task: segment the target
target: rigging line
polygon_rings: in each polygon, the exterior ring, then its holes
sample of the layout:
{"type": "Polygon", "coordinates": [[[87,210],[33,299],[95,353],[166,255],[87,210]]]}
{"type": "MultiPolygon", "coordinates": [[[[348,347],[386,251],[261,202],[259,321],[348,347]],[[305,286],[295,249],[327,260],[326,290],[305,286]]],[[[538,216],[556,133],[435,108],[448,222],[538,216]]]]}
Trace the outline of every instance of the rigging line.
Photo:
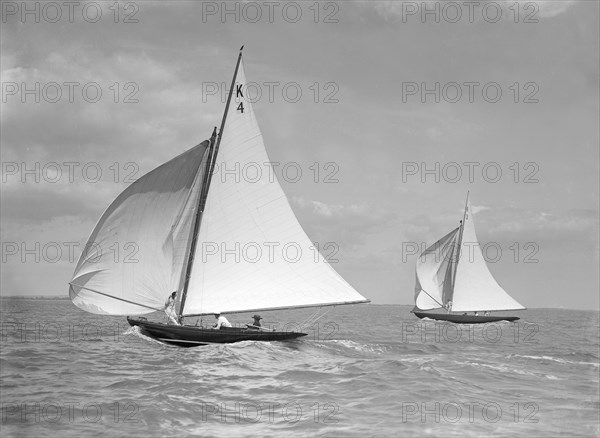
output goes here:
{"type": "Polygon", "coordinates": [[[308,325],[314,319],[315,319],[319,312],[321,311],[322,307],[318,307],[316,311],[303,322],[299,325],[299,327],[300,329],[308,325]]]}
{"type": "MultiPolygon", "coordinates": [[[[459,230],[458,226],[454,231],[454,235],[450,237],[441,249],[440,253],[443,260],[440,264],[436,272],[436,275],[442,272],[442,267],[445,267],[444,272],[448,266],[451,262],[451,258],[453,250],[455,244],[454,239],[459,230]],[[450,259],[448,256],[450,252],[450,259]]],[[[436,256],[437,258],[437,253],[436,256]]]]}
{"type": "Polygon", "coordinates": [[[459,232],[458,245],[456,249],[456,258],[455,263],[453,269],[451,280],[451,286],[452,292],[454,289],[454,285],[456,277],[457,272],[458,264],[460,260],[461,253],[461,249],[464,229],[469,212],[470,214],[469,207],[469,199],[470,191],[467,191],[467,194],[464,213],[459,232]]]}
{"type": "Polygon", "coordinates": [[[425,290],[422,287],[421,291],[423,292],[432,299],[438,304],[442,307],[443,307],[443,304],[439,302],[436,298],[431,295],[425,290]]]}
{"type": "MultiPolygon", "coordinates": [[[[315,319],[311,321],[310,321],[310,325],[316,324],[315,323],[326,315],[331,311],[331,308],[327,309],[326,310],[322,315],[315,319]]],[[[309,325],[309,324],[304,324],[300,326],[301,328],[301,329],[309,325]]]]}
{"type": "Polygon", "coordinates": [[[72,286],[78,287],[82,289],[86,290],[102,295],[118,300],[139,306],[158,311],[162,311],[165,309],[161,308],[157,308],[138,303],[128,300],[121,298],[95,290],[90,288],[75,284],[70,282],[69,284],[72,286]]]}
{"type": "Polygon", "coordinates": [[[300,329],[302,329],[307,326],[312,325],[329,313],[332,309],[332,307],[329,308],[325,310],[325,312],[321,315],[317,317],[318,313],[320,312],[322,308],[320,306],[319,309],[308,319],[303,323],[300,325],[300,329]]]}

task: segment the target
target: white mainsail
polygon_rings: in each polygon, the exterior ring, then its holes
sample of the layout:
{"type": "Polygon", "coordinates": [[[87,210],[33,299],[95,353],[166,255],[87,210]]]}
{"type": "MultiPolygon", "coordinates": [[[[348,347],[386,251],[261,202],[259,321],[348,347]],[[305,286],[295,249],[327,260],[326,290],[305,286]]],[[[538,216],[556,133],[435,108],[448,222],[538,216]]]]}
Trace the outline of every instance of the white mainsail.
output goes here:
{"type": "Polygon", "coordinates": [[[442,307],[443,301],[444,280],[446,276],[446,271],[453,253],[453,249],[460,229],[456,228],[429,247],[422,253],[417,261],[416,270],[415,303],[419,309],[426,310],[442,307]]]}
{"type": "Polygon", "coordinates": [[[205,141],[141,177],[118,196],[102,215],[90,236],[86,245],[89,250],[82,253],[70,283],[70,297],[75,305],[91,313],[119,315],[132,315],[149,313],[163,308],[167,296],[181,287],[181,274],[186,262],[189,249],[193,213],[197,206],[205,167],[206,153],[209,142],[205,141]]]}
{"type": "Polygon", "coordinates": [[[496,281],[489,270],[484,258],[476,234],[470,204],[467,200],[466,214],[463,223],[463,230],[460,254],[454,284],[454,293],[452,303],[452,310],[457,312],[478,311],[521,310],[525,308],[508,294],[496,281]]]}
{"type": "Polygon", "coordinates": [[[449,233],[430,247],[425,250],[417,262],[416,270],[415,303],[420,310],[429,310],[442,307],[452,301],[451,310],[457,312],[480,311],[519,310],[526,309],[503,290],[491,274],[483,257],[475,232],[473,217],[468,197],[462,226],[449,233]],[[458,259],[455,253],[458,244],[460,248],[458,259]]]}
{"type": "Polygon", "coordinates": [[[243,65],[240,65],[234,90],[235,102],[231,101],[217,157],[217,170],[213,173],[205,209],[202,217],[191,279],[182,315],[193,315],[220,312],[233,312],[321,305],[366,302],[367,300],[355,290],[333,269],[316,249],[299,224],[276,177],[263,143],[263,139],[251,103],[247,98],[243,65]]]}

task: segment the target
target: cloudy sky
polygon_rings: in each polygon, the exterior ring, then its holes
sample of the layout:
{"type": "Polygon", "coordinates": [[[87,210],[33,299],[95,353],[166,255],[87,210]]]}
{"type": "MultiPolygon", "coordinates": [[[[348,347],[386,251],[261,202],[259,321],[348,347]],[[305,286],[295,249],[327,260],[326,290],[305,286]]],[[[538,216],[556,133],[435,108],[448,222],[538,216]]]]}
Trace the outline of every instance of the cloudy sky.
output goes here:
{"type": "Polygon", "coordinates": [[[326,251],[340,274],[375,304],[412,304],[416,248],[430,244],[458,225],[469,189],[480,241],[486,247],[492,273],[511,295],[526,306],[598,309],[599,44],[598,1],[517,2],[513,0],[466,5],[462,2],[168,2],[74,2],[71,8],[63,3],[3,2],[1,27],[2,121],[1,138],[2,181],[1,185],[2,295],[67,295],[67,285],[84,243],[103,210],[131,181],[210,136],[223,111],[222,84],[230,81],[239,47],[243,44],[247,80],[255,82],[255,109],[271,160],[303,169],[298,181],[278,175],[295,213],[311,239],[321,245],[333,242],[337,252],[326,251]]]}

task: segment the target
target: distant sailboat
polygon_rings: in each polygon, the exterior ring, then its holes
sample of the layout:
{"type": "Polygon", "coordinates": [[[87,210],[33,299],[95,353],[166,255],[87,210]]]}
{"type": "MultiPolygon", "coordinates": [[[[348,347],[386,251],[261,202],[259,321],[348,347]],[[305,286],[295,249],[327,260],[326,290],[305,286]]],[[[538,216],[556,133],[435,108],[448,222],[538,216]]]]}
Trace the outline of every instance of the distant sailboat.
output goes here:
{"type": "MultiPolygon", "coordinates": [[[[369,302],[338,275],[319,252],[309,250],[313,245],[299,224],[272,169],[252,178],[238,178],[217,172],[215,168],[217,158],[228,169],[245,169],[246,165],[271,166],[250,100],[245,96],[246,82],[240,51],[219,132],[215,129],[210,138],[141,177],[118,196],[103,214],[88,240],[88,245],[105,249],[132,243],[136,250],[134,260],[116,260],[112,251],[82,253],[70,284],[70,298],[76,306],[91,313],[113,315],[139,315],[165,310],[165,298],[177,291],[175,320],[181,322],[186,317],[223,313],[236,313],[369,302]],[[264,249],[263,257],[206,256],[204,244],[230,251],[234,248],[264,249]],[[303,250],[291,263],[280,248],[290,242],[303,250]]],[[[144,332],[164,342],[187,347],[212,343],[227,343],[248,340],[283,340],[307,335],[299,332],[258,330],[247,328],[224,328],[217,330],[187,325],[165,324],[128,316],[129,324],[143,328],[144,332]]]]}
{"type": "Polygon", "coordinates": [[[504,320],[515,321],[519,317],[492,315],[487,313],[494,311],[522,310],[526,308],[509,296],[493,277],[488,268],[480,248],[475,231],[468,193],[464,215],[460,225],[425,250],[418,258],[416,268],[415,307],[412,312],[419,318],[429,318],[460,323],[484,323],[504,320]],[[467,312],[475,312],[469,316],[467,312]],[[486,312],[479,316],[479,312],[486,312]]]}

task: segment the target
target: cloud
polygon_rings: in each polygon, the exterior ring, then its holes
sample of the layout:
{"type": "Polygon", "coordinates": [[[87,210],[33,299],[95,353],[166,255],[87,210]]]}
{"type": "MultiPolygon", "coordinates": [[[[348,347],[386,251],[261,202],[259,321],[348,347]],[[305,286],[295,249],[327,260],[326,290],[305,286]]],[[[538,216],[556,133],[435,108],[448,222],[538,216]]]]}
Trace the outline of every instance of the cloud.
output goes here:
{"type": "MultiPolygon", "coordinates": [[[[3,150],[22,151],[35,146],[48,158],[70,160],[81,158],[108,159],[129,154],[129,160],[135,157],[143,160],[155,155],[157,164],[198,143],[210,134],[210,127],[220,116],[219,103],[198,105],[198,99],[191,97],[190,90],[200,90],[186,79],[194,80],[181,71],[184,67],[174,66],[149,56],[144,52],[131,52],[122,48],[109,53],[99,49],[86,49],[76,42],[69,42],[63,52],[52,52],[42,55],[34,65],[29,65],[24,52],[9,48],[7,58],[9,62],[2,71],[3,86],[11,82],[16,88],[16,93],[3,96],[3,150]],[[25,89],[38,91],[31,94],[24,93],[25,89]],[[206,132],[200,132],[199,127],[205,126],[206,132]],[[173,152],[173,144],[180,146],[173,152]]],[[[38,152],[35,158],[42,158],[38,152]]]]}
{"type": "Polygon", "coordinates": [[[319,241],[333,241],[347,249],[364,244],[369,235],[381,231],[390,226],[396,215],[387,209],[372,206],[365,202],[345,205],[341,204],[329,204],[296,196],[291,199],[292,206],[296,206],[295,210],[298,214],[300,221],[310,237],[319,241]]]}
{"type": "Polygon", "coordinates": [[[599,214],[598,210],[575,209],[551,212],[536,210],[518,209],[511,206],[492,210],[488,210],[475,217],[476,223],[481,225],[481,235],[491,240],[501,239],[523,242],[531,241],[555,249],[561,249],[566,252],[580,250],[581,254],[598,251],[598,218],[599,214]]]}
{"type": "Polygon", "coordinates": [[[471,211],[475,214],[479,213],[480,212],[485,210],[489,210],[491,208],[484,206],[478,206],[472,205],[471,207],[471,211]]]}
{"type": "MultiPolygon", "coordinates": [[[[565,12],[573,6],[577,2],[574,0],[562,0],[558,1],[554,0],[539,0],[533,4],[537,4],[539,8],[539,12],[541,17],[548,18],[555,17],[565,12]]],[[[526,4],[529,2],[521,0],[517,3],[526,4]]]]}
{"type": "Polygon", "coordinates": [[[39,225],[62,216],[73,216],[85,219],[98,219],[102,212],[125,186],[121,183],[81,181],[79,177],[77,181],[70,182],[66,174],[61,175],[57,183],[52,183],[45,179],[39,172],[40,182],[35,184],[31,175],[26,176],[27,180],[24,184],[18,175],[13,175],[3,184],[2,193],[2,211],[1,216],[3,221],[39,225]]]}

